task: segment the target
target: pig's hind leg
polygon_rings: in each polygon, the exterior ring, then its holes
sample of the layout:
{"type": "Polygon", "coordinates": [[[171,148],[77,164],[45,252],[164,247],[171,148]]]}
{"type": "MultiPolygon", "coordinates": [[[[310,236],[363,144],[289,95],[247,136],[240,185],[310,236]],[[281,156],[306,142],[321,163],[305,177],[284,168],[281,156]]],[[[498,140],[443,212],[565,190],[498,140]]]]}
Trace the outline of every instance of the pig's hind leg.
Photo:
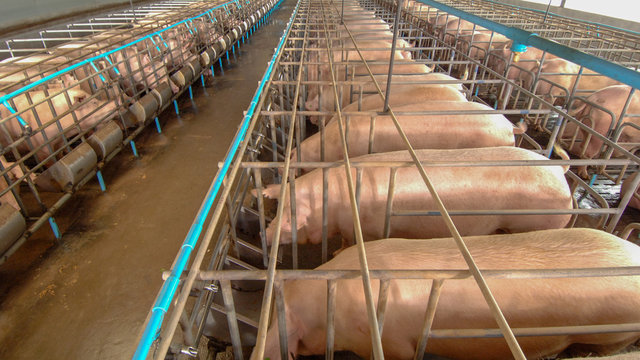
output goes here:
{"type": "MultiPolygon", "coordinates": [[[[294,360],[298,352],[298,346],[302,336],[302,330],[296,316],[287,308],[286,324],[288,355],[288,360],[294,360]]],[[[276,316],[274,316],[272,320],[272,324],[267,332],[263,359],[257,358],[255,351],[251,356],[251,360],[264,360],[264,359],[277,360],[281,359],[280,352],[279,329],[276,316]]]]}

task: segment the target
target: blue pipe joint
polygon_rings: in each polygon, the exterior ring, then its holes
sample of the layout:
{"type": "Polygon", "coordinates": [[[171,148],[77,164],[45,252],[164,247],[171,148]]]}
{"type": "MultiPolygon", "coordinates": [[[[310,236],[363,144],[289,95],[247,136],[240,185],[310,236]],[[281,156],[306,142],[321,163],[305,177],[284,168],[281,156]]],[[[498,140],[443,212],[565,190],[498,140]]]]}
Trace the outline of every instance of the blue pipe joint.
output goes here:
{"type": "Polygon", "coordinates": [[[522,44],[515,41],[512,42],[511,51],[515,52],[522,53],[527,51],[527,46],[523,44],[522,44]]]}
{"type": "Polygon", "coordinates": [[[513,60],[514,62],[518,62],[521,54],[527,51],[527,45],[525,45],[514,40],[512,43],[511,50],[514,54],[513,60]]]}

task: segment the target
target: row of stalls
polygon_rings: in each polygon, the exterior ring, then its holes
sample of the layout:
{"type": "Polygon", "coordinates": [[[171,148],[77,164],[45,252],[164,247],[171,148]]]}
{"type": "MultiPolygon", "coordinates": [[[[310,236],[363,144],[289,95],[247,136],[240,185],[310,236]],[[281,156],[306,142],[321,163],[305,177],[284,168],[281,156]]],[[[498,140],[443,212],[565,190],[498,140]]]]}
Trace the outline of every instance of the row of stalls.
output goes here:
{"type": "Polygon", "coordinates": [[[640,328],[637,311],[617,302],[623,298],[637,299],[638,246],[624,241],[638,225],[637,200],[640,134],[636,89],[640,87],[638,33],[486,0],[414,1],[363,0],[349,1],[300,0],[296,6],[279,45],[197,217],[156,299],[134,358],[163,358],[187,354],[204,359],[214,353],[242,360],[252,351],[252,359],[324,354],[328,360],[346,350],[365,358],[403,357],[421,358],[426,351],[447,358],[553,356],[577,339],[590,339],[597,350],[614,333],[623,344],[631,343],[640,328]],[[501,238],[504,246],[477,251],[469,237],[502,232],[526,234],[501,238]],[[601,302],[626,314],[614,319],[582,314],[577,308],[599,313],[590,301],[601,302]],[[450,238],[436,242],[421,240],[394,249],[391,242],[364,242],[387,238],[450,238]],[[540,336],[569,342],[551,350],[530,345],[540,336]],[[435,246],[448,241],[448,249],[440,257],[428,256],[435,246]],[[605,244],[615,244],[623,253],[611,261],[605,244]],[[476,290],[454,296],[451,292],[460,282],[476,290]],[[536,243],[520,248],[512,243],[544,229],[527,239],[536,243]],[[484,321],[463,323],[477,311],[484,321]],[[526,297],[505,297],[509,291],[525,291],[526,297]],[[553,285],[526,290],[525,283],[553,285]],[[618,289],[592,284],[624,284],[618,289]],[[516,262],[501,269],[501,261],[516,262]]]}
{"type": "Polygon", "coordinates": [[[122,150],[129,146],[133,154],[138,156],[134,139],[150,124],[155,124],[158,132],[162,130],[157,116],[167,108],[179,115],[178,97],[185,93],[192,97],[192,84],[205,83],[205,78],[224,73],[223,65],[263,22],[275,3],[268,1],[203,2],[199,1],[165,1],[69,24],[40,31],[38,37],[24,37],[8,40],[0,51],[3,57],[0,67],[0,141],[2,152],[0,171],[0,263],[4,262],[37,230],[48,223],[55,237],[60,238],[61,234],[55,220],[56,212],[85,184],[96,177],[103,192],[107,190],[101,170],[122,150]]]}

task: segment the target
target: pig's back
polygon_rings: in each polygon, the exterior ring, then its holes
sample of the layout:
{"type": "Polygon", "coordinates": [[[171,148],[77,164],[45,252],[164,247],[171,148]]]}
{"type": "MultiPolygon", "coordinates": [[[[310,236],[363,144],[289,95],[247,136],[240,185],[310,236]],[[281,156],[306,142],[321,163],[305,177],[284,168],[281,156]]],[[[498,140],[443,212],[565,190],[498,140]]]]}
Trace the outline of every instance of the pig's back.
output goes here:
{"type": "MultiPolygon", "coordinates": [[[[640,247],[603,231],[584,228],[544,230],[526,233],[462,237],[480,269],[543,269],[564,268],[640,266],[640,247]]],[[[466,269],[467,267],[453,238],[439,238],[437,239],[384,239],[365,243],[369,269],[466,269]]],[[[351,247],[341,252],[329,262],[322,265],[317,269],[359,269],[357,247],[351,247]]]]}

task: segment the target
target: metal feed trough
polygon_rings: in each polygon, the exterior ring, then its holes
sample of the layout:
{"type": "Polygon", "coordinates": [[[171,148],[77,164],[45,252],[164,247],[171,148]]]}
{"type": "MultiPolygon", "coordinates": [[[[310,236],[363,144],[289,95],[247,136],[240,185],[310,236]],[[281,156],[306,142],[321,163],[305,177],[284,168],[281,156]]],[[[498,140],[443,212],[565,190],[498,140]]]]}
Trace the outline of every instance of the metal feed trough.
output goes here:
{"type": "MultiPolygon", "coordinates": [[[[506,277],[523,279],[561,277],[566,278],[640,275],[638,268],[537,270],[523,269],[503,272],[479,271],[456,229],[456,220],[464,216],[573,214],[570,226],[591,227],[614,233],[633,191],[619,194],[620,201],[610,202],[571,170],[566,173],[574,201],[574,209],[446,209],[440,200],[430,209],[402,209],[393,204],[398,170],[409,167],[417,170],[433,198],[436,192],[428,176],[432,168],[489,166],[497,173],[514,167],[566,165],[595,167],[598,172],[622,179],[638,171],[640,159],[614,142],[571,117],[566,111],[487,67],[485,61],[473,60],[458,51],[456,45],[425,23],[427,7],[376,0],[355,2],[309,0],[298,2],[273,57],[230,148],[173,265],[163,276],[165,282],[148,317],[134,358],[206,358],[216,351],[238,359],[248,357],[252,347],[258,359],[264,351],[266,331],[270,321],[279,321],[281,350],[286,348],[283,284],[292,279],[327,279],[327,308],[326,359],[334,358],[334,319],[337,282],[341,279],[362,279],[374,359],[383,359],[380,336],[390,281],[397,279],[435,279],[425,317],[424,327],[416,351],[416,359],[429,350],[427,338],[480,337],[504,337],[515,358],[524,358],[515,336],[531,336],[640,331],[640,324],[617,324],[510,329],[484,280],[488,278],[506,277]],[[466,99],[489,105],[488,110],[411,112],[412,115],[472,114],[503,114],[511,120],[546,118],[543,129],[532,128],[516,138],[516,145],[550,157],[562,125],[569,122],[622,156],[571,160],[475,161],[376,161],[352,161],[350,155],[339,161],[298,162],[302,142],[315,128],[307,123],[307,117],[320,117],[317,131],[324,134],[329,119],[340,124],[342,137],[338,144],[321,143],[320,155],[323,159],[328,145],[338,145],[346,155],[349,123],[356,116],[371,118],[368,140],[369,152],[378,139],[372,136],[378,116],[389,115],[399,132],[403,131],[393,104],[367,111],[342,110],[342,106],[306,110],[310,92],[340,102],[346,93],[351,102],[361,104],[367,95],[383,96],[383,84],[374,84],[374,72],[410,63],[406,60],[365,60],[367,52],[381,49],[365,45],[367,40],[387,37],[383,30],[364,30],[341,26],[343,16],[361,25],[380,23],[352,7],[353,3],[372,11],[392,26],[394,44],[404,39],[415,62],[426,65],[443,74],[468,74],[465,79],[418,81],[425,84],[462,84],[466,99]],[[363,175],[371,167],[387,169],[390,178],[384,185],[389,196],[385,205],[384,236],[390,235],[393,219],[405,216],[417,217],[440,216],[450,230],[469,268],[458,271],[370,271],[366,263],[363,231],[368,226],[359,217],[363,175]],[[493,313],[500,329],[430,329],[442,283],[457,277],[474,278],[493,313]],[[333,168],[344,169],[349,194],[340,200],[349,208],[353,224],[353,237],[360,256],[359,271],[308,270],[329,260],[331,252],[340,247],[340,237],[329,237],[328,225],[330,193],[327,173],[333,168]],[[323,181],[313,190],[322,195],[321,212],[322,235],[320,245],[298,244],[296,205],[305,200],[284,194],[295,194],[296,180],[304,169],[322,169],[323,181]],[[260,195],[267,184],[280,184],[277,206],[260,195]],[[280,245],[283,213],[290,217],[291,245],[280,245]],[[376,305],[371,282],[381,278],[380,294],[376,305]],[[267,246],[267,226],[272,220],[275,224],[271,247],[267,246]],[[347,58],[345,49],[358,52],[359,59],[347,58]],[[279,316],[270,319],[274,300],[279,316]]],[[[631,225],[621,236],[626,238],[637,225],[631,225]]],[[[632,182],[631,190],[637,188],[640,176],[632,182]]],[[[413,149],[409,141],[404,138],[405,149],[413,149]]],[[[554,52],[567,49],[557,43],[554,52]]],[[[281,354],[283,360],[289,357],[284,349],[281,354]]],[[[551,28],[548,34],[559,34],[551,28]]]]}
{"type": "MultiPolygon", "coordinates": [[[[45,40],[43,50],[33,54],[5,59],[0,65],[0,141],[2,152],[0,198],[2,217],[0,224],[0,264],[20,247],[31,234],[48,221],[57,239],[61,236],[54,218],[55,214],[77,189],[97,175],[102,191],[106,191],[100,170],[125,146],[130,145],[135,156],[137,152],[133,139],[149,124],[155,121],[159,133],[161,129],[157,116],[173,104],[175,112],[179,113],[177,97],[187,90],[192,97],[191,84],[200,80],[204,86],[204,76],[214,76],[216,71],[222,71],[223,59],[236,51],[262,22],[273,3],[267,1],[187,2],[167,2],[144,6],[151,11],[122,22],[118,27],[111,21],[108,30],[95,31],[90,36],[76,37],[50,48],[45,40]]],[[[85,25],[71,24],[69,30],[85,25]]]]}

